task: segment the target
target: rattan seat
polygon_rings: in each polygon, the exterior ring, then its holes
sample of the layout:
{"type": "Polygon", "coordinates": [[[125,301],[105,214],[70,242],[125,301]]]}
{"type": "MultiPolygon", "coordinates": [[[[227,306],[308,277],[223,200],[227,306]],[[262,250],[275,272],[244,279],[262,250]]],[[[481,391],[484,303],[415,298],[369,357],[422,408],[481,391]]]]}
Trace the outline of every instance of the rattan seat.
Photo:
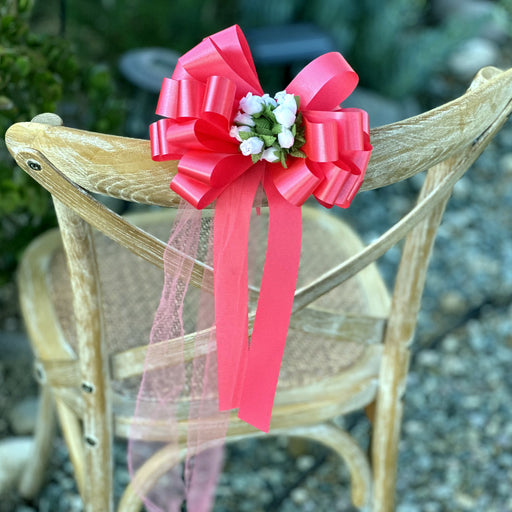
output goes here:
{"type": "MultiPolygon", "coordinates": [[[[163,272],[119,246],[97,231],[95,239],[101,286],[102,303],[104,310],[105,332],[109,356],[148,343],[152,319],[159,301],[163,279],[163,272]]],[[[338,380],[343,371],[359,363],[369,345],[327,333],[312,340],[309,332],[292,327],[289,332],[278,387],[280,391],[290,390],[313,385],[317,395],[325,394],[329,378],[338,380]]],[[[303,232],[309,243],[303,248],[298,283],[303,287],[334,264],[334,258],[344,260],[364,247],[356,234],[340,220],[325,219],[323,224],[317,221],[326,214],[318,210],[306,209],[304,216],[303,232]],[[325,248],[325,240],[329,239],[327,231],[335,228],[338,236],[325,248]]],[[[63,249],[58,229],[46,234],[49,256],[36,247],[32,258],[28,249],[25,263],[33,266],[31,272],[38,268],[42,278],[46,274],[49,281],[48,289],[58,325],[73,352],[77,354],[76,326],[72,304],[72,292],[63,249]]],[[[389,300],[385,286],[375,268],[371,266],[364,271],[311,304],[310,308],[321,312],[360,314],[384,318],[389,300]]],[[[131,220],[154,235],[165,240],[168,234],[172,217],[168,211],[131,215],[131,220]]],[[[125,415],[133,403],[140,385],[140,376],[112,381],[112,386],[125,415]]],[[[378,360],[374,357],[364,361],[371,366],[364,376],[374,393],[376,387],[370,384],[368,373],[377,378],[378,360]]],[[[194,311],[188,316],[189,324],[187,332],[193,332],[194,311]]],[[[77,378],[75,394],[80,395],[79,382],[77,378]]],[[[45,362],[38,359],[40,370],[44,370],[45,362]]],[[[252,243],[260,243],[255,236],[252,243]]],[[[278,394],[277,403],[283,403],[278,394]]],[[[52,372],[50,364],[46,374],[52,372]]],[[[372,400],[375,395],[368,393],[372,400]]],[[[318,400],[321,396],[312,396],[318,400]]]]}

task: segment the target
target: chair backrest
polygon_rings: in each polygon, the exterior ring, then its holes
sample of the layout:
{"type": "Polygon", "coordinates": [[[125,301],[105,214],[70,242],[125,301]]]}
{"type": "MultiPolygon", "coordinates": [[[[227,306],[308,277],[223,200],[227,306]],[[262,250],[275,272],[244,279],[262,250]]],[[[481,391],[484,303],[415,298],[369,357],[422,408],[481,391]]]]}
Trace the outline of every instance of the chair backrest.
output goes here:
{"type": "MultiPolygon", "coordinates": [[[[169,183],[177,169],[177,162],[155,162],[151,160],[148,141],[87,132],[69,128],[32,122],[15,124],[7,132],[6,141],[10,151],[20,166],[51,193],[53,197],[74,211],[88,223],[150,262],[162,267],[162,257],[166,245],[136,228],[83,192],[96,193],[138,203],[176,208],[181,198],[169,190],[169,183]]],[[[505,72],[489,67],[480,71],[466,94],[451,102],[417,116],[372,130],[371,138],[374,148],[361,191],[387,186],[410,177],[451,158],[459,158],[448,175],[438,180],[410,213],[363,252],[333,271],[306,290],[298,290],[295,308],[300,308],[310,297],[325,293],[326,287],[335,286],[381,255],[435,208],[481,152],[507,118],[510,95],[511,70],[505,72]]],[[[195,261],[192,283],[200,286],[204,272],[212,271],[195,261]]]]}
{"type": "MultiPolygon", "coordinates": [[[[93,193],[149,205],[175,208],[180,200],[168,187],[177,169],[177,162],[155,162],[151,160],[149,141],[100,134],[37,122],[14,124],[5,135],[8,149],[21,167],[52,194],[57,212],[72,282],[76,323],[84,328],[78,329],[79,362],[84,402],[84,432],[88,446],[105,448],[87,451],[86,455],[105,468],[110,467],[109,448],[112,426],[107,395],[112,371],[123,377],[143,372],[145,346],[120,355],[111,365],[105,354],[95,252],[91,226],[156,266],[162,268],[165,243],[127,221],[95,199],[93,193]],[[87,432],[104,433],[104,440],[89,436],[87,432]]],[[[405,217],[359,253],[336,266],[310,284],[296,291],[293,312],[299,311],[373,262],[399,241],[407,236],[396,284],[385,339],[389,371],[404,378],[405,359],[399,356],[412,340],[429,257],[436,231],[453,187],[483,150],[512,112],[512,70],[503,72],[494,68],[483,68],[466,93],[458,99],[418,116],[371,130],[371,138],[374,149],[361,191],[387,186],[430,169],[416,205],[405,217]]],[[[191,283],[199,287],[211,281],[212,269],[199,261],[189,260],[193,268],[191,283]]],[[[57,342],[47,349],[61,354],[62,359],[69,359],[69,353],[57,342]]]]}

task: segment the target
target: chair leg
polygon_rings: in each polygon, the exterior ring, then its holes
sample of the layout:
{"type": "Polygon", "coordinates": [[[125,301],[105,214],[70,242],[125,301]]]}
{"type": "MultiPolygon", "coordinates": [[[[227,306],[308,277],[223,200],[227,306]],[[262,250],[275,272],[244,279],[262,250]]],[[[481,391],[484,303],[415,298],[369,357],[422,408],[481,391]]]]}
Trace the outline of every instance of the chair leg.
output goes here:
{"type": "Polygon", "coordinates": [[[332,449],[343,459],[349,470],[351,481],[351,496],[352,502],[355,506],[360,508],[369,506],[371,502],[372,490],[372,480],[370,467],[368,459],[353,438],[346,432],[331,422],[317,425],[292,429],[285,431],[286,435],[305,437],[319,442],[332,449]]]}
{"type": "Polygon", "coordinates": [[[101,468],[101,470],[97,470],[96,477],[97,482],[91,490],[91,485],[87,488],[86,484],[91,482],[89,477],[86,483],[86,474],[88,474],[86,467],[88,463],[86,458],[85,447],[83,439],[84,436],[81,422],[74,412],[61,400],[56,400],[57,410],[62,431],[68,449],[71,462],[73,466],[76,483],[84,504],[84,510],[87,512],[110,512],[112,504],[112,497],[113,489],[111,488],[110,467],[106,468],[89,462],[93,468],[101,468]]]}
{"type": "Polygon", "coordinates": [[[46,470],[52,448],[52,441],[55,435],[56,420],[53,399],[51,392],[47,386],[41,386],[40,398],[33,449],[32,454],[21,478],[18,489],[20,495],[26,499],[31,499],[38,495],[46,475],[46,470]]]}
{"type": "Polygon", "coordinates": [[[382,363],[383,373],[381,377],[382,384],[377,396],[373,430],[371,444],[373,479],[374,489],[373,487],[372,512],[394,512],[398,449],[403,409],[403,397],[408,364],[409,354],[408,350],[398,350],[395,354],[389,353],[384,356],[393,359],[393,363],[382,363]],[[403,371],[396,371],[395,365],[403,371]]]}
{"type": "Polygon", "coordinates": [[[73,467],[75,479],[80,495],[84,498],[84,483],[85,475],[84,456],[83,437],[82,430],[79,419],[71,409],[61,400],[57,399],[56,402],[58,417],[64,439],[68,448],[70,459],[73,467]]]}

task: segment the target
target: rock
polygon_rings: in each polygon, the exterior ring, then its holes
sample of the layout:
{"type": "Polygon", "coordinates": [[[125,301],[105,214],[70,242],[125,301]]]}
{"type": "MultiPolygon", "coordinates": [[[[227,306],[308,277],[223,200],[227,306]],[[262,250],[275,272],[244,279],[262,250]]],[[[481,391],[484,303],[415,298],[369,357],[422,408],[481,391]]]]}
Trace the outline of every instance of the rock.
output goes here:
{"type": "Polygon", "coordinates": [[[471,79],[476,73],[480,69],[485,66],[494,65],[498,63],[500,53],[497,45],[493,42],[483,38],[473,38],[462,44],[451,56],[448,64],[451,71],[460,79],[466,81],[471,79]]]}
{"type": "Polygon", "coordinates": [[[453,189],[453,197],[461,200],[465,200],[470,199],[473,192],[471,183],[468,177],[465,176],[459,180],[455,185],[453,189]]]}
{"type": "Polygon", "coordinates": [[[477,501],[471,496],[465,493],[460,492],[462,493],[457,493],[455,496],[455,500],[456,504],[462,508],[464,510],[474,510],[476,505],[477,505],[477,501]]]}
{"type": "Polygon", "coordinates": [[[417,357],[417,361],[419,365],[426,367],[435,367],[439,364],[440,360],[440,355],[436,351],[432,350],[424,350],[419,352],[417,357]]]}
{"type": "Polygon", "coordinates": [[[22,471],[31,454],[33,443],[33,439],[29,437],[14,437],[3,439],[0,443],[0,496],[16,487],[19,479],[21,477],[22,471]]]}
{"type": "Polygon", "coordinates": [[[443,351],[452,353],[457,351],[460,346],[460,344],[459,340],[456,336],[450,335],[448,335],[443,339],[442,344],[443,351]]]}
{"type": "Polygon", "coordinates": [[[467,302],[463,295],[459,291],[452,290],[443,294],[440,300],[440,303],[442,311],[447,314],[460,314],[466,311],[468,307],[467,302]]]}
{"type": "Polygon", "coordinates": [[[8,417],[11,428],[16,435],[28,435],[34,432],[37,419],[38,406],[39,402],[38,397],[28,397],[15,405],[9,413],[8,417]]]}
{"type": "Polygon", "coordinates": [[[299,504],[304,504],[309,498],[309,494],[307,490],[299,487],[294,489],[293,490],[290,494],[291,500],[296,504],[301,505],[299,504]]]}
{"type": "Polygon", "coordinates": [[[306,471],[310,469],[315,464],[315,460],[313,456],[309,455],[303,455],[299,457],[298,457],[296,462],[297,468],[301,471],[306,471]]]}
{"type": "Polygon", "coordinates": [[[404,431],[411,436],[420,435],[424,432],[424,425],[422,422],[415,420],[409,420],[405,422],[404,423],[404,431]]]}
{"type": "Polygon", "coordinates": [[[467,370],[466,366],[459,356],[450,354],[444,357],[441,364],[443,372],[447,375],[452,376],[459,376],[465,374],[467,370]]]}
{"type": "Polygon", "coordinates": [[[512,176],[512,153],[506,153],[500,158],[499,163],[499,167],[501,172],[506,175],[512,176]]]}
{"type": "Polygon", "coordinates": [[[418,506],[414,504],[406,503],[399,503],[397,507],[397,512],[421,512],[421,508],[418,506]]]}

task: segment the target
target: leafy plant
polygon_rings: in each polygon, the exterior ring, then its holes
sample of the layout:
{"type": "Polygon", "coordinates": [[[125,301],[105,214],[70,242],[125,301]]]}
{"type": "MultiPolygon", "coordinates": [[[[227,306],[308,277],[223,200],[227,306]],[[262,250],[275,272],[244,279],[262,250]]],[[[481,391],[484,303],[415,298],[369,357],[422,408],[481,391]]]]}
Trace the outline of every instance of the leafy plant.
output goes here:
{"type": "Polygon", "coordinates": [[[83,126],[104,131],[112,131],[119,127],[122,117],[122,110],[114,92],[110,74],[103,66],[86,66],[78,59],[69,42],[60,37],[32,32],[28,21],[33,8],[33,0],[5,0],[0,7],[0,226],[0,283],[10,280],[20,253],[31,239],[38,233],[56,224],[48,194],[16,166],[4,143],[5,132],[11,124],[21,121],[29,121],[36,115],[43,112],[59,112],[64,100],[74,107],[64,115],[68,125],[80,117],[83,126]]]}

